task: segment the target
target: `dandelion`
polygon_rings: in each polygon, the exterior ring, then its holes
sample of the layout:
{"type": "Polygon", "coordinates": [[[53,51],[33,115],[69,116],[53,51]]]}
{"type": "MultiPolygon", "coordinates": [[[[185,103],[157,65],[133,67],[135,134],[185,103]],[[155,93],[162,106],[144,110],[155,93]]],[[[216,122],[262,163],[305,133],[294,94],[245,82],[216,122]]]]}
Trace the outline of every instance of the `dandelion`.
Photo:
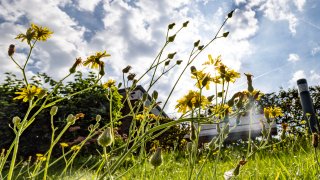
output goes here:
{"type": "Polygon", "coordinates": [[[15,92],[15,94],[19,94],[19,96],[15,97],[14,100],[19,99],[23,99],[23,102],[26,102],[31,100],[36,96],[37,96],[41,93],[42,89],[37,87],[33,85],[27,85],[29,86],[19,89],[22,91],[20,92],[15,92]]]}
{"type": "Polygon", "coordinates": [[[59,144],[61,145],[60,146],[63,148],[70,146],[66,143],[64,142],[63,142],[59,144]]]}
{"type": "Polygon", "coordinates": [[[190,90],[187,95],[183,96],[182,98],[177,101],[179,103],[174,107],[179,110],[177,111],[180,112],[184,113],[188,110],[191,110],[195,108],[200,108],[200,107],[204,108],[205,106],[209,105],[209,101],[208,100],[205,96],[201,95],[201,97],[199,92],[190,90]]]}
{"type": "Polygon", "coordinates": [[[104,85],[103,83],[103,88],[107,89],[112,87],[115,86],[116,81],[112,79],[109,79],[104,85]]]}
{"type": "Polygon", "coordinates": [[[239,79],[240,77],[240,73],[237,72],[233,70],[227,70],[225,74],[225,78],[226,82],[230,82],[234,83],[238,77],[239,79]]]}
{"type": "Polygon", "coordinates": [[[19,39],[23,42],[25,40],[27,40],[28,45],[33,40],[45,41],[49,38],[50,38],[53,33],[51,30],[46,27],[39,26],[32,23],[31,25],[32,26],[28,28],[25,34],[22,33],[18,35],[17,36],[15,39],[19,39]]]}
{"type": "Polygon", "coordinates": [[[81,147],[77,145],[75,145],[71,147],[71,150],[76,151],[80,150],[81,147]]]}
{"type": "Polygon", "coordinates": [[[191,73],[194,75],[190,77],[197,80],[196,86],[199,88],[207,87],[206,88],[208,91],[210,88],[210,82],[211,82],[213,78],[211,77],[209,73],[204,73],[203,71],[199,71],[195,70],[191,73]]]}
{"type": "Polygon", "coordinates": [[[91,66],[90,68],[94,69],[98,69],[101,65],[101,61],[100,59],[104,57],[108,57],[112,55],[106,53],[106,51],[102,52],[98,52],[94,55],[92,55],[88,57],[87,58],[83,63],[84,66],[92,65],[91,66]]]}

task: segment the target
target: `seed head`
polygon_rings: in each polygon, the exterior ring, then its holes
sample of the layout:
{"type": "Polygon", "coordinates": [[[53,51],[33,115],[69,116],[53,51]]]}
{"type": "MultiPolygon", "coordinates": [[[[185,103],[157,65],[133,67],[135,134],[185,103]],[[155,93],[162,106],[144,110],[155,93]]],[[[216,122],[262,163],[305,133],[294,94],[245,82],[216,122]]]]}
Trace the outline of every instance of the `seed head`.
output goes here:
{"type": "Polygon", "coordinates": [[[127,78],[129,81],[134,80],[134,79],[136,75],[137,74],[131,73],[127,76],[127,78]]]}
{"type": "Polygon", "coordinates": [[[129,65],[123,69],[122,72],[124,73],[128,73],[131,69],[132,67],[129,65]]]}

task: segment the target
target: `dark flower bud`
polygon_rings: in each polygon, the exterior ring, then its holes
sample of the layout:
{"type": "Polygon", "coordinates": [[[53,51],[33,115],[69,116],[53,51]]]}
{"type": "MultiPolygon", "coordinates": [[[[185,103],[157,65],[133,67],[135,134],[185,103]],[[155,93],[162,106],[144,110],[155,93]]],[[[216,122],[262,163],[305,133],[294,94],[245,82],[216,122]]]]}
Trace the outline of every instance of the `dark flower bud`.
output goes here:
{"type": "Polygon", "coordinates": [[[175,23],[172,23],[168,25],[168,29],[172,29],[175,25],[175,23]]]}
{"type": "Polygon", "coordinates": [[[153,91],[152,96],[152,98],[156,100],[158,97],[158,92],[157,91],[153,91]]]}
{"type": "Polygon", "coordinates": [[[134,80],[134,79],[136,75],[135,73],[130,73],[127,77],[127,78],[129,81],[134,80]]]}
{"type": "Polygon", "coordinates": [[[216,95],[210,95],[212,96],[208,96],[207,98],[209,102],[211,102],[215,96],[216,95]]]}
{"type": "Polygon", "coordinates": [[[165,62],[165,66],[168,66],[170,64],[170,60],[169,60],[165,62]]]}
{"type": "Polygon", "coordinates": [[[11,44],[9,47],[8,51],[8,55],[11,56],[14,54],[15,50],[15,45],[11,44]]]}
{"type": "Polygon", "coordinates": [[[187,26],[189,22],[190,21],[187,21],[183,23],[183,27],[187,27],[187,26]]]}
{"type": "Polygon", "coordinates": [[[128,73],[131,69],[132,67],[129,65],[123,69],[122,72],[124,73],[128,73]]]}
{"type": "Polygon", "coordinates": [[[176,63],[178,65],[180,65],[182,62],[182,60],[177,60],[176,63]]]}
{"type": "Polygon", "coordinates": [[[196,75],[197,69],[196,70],[195,66],[191,66],[190,69],[191,69],[191,73],[194,75],[196,75]]]}
{"type": "Polygon", "coordinates": [[[172,53],[168,54],[167,58],[169,59],[173,59],[176,53],[175,51],[174,53],[172,53]]]}
{"type": "Polygon", "coordinates": [[[232,18],[232,16],[234,12],[234,10],[232,10],[232,11],[228,13],[228,18],[232,18]]]}
{"type": "Polygon", "coordinates": [[[99,62],[100,69],[99,73],[102,77],[103,76],[105,75],[104,66],[104,62],[100,61],[100,64],[99,62]]]}
{"type": "Polygon", "coordinates": [[[223,32],[223,37],[227,38],[226,37],[229,35],[229,32],[225,32],[224,34],[223,32]]]}
{"type": "Polygon", "coordinates": [[[173,42],[175,39],[176,35],[173,35],[168,38],[168,42],[173,42]]]}
{"type": "Polygon", "coordinates": [[[200,50],[201,51],[204,47],[204,45],[200,45],[202,46],[198,46],[198,50],[200,50]]]}
{"type": "Polygon", "coordinates": [[[200,42],[200,40],[199,40],[195,42],[194,43],[194,47],[198,47],[200,42]]]}

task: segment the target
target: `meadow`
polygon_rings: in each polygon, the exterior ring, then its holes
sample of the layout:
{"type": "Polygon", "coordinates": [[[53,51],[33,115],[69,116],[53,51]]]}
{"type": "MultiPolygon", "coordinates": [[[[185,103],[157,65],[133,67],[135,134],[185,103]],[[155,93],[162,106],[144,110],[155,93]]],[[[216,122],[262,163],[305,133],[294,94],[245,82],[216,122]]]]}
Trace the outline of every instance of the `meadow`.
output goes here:
{"type": "Polygon", "coordinates": [[[106,76],[104,60],[111,56],[107,51],[97,52],[85,58],[77,57],[65,77],[57,81],[41,73],[36,76],[43,81],[27,77],[26,70],[34,48],[54,35],[49,28],[33,24],[23,33],[17,35],[16,39],[27,43],[29,49],[27,58],[21,65],[15,58],[16,46],[11,44],[8,50],[8,57],[21,72],[23,78],[19,80],[15,75],[8,73],[6,81],[1,86],[2,95],[1,105],[4,110],[0,115],[4,120],[2,124],[2,138],[0,161],[0,179],[174,179],[319,179],[318,145],[319,141],[318,131],[309,131],[310,116],[296,109],[284,109],[287,105],[280,107],[281,104],[267,101],[268,97],[254,87],[252,74],[243,73],[247,80],[247,88],[233,94],[227,94],[230,88],[242,74],[224,65],[222,56],[213,57],[209,54],[202,67],[194,67],[193,63],[202,52],[216,40],[220,38],[228,38],[229,32],[221,32],[228,20],[232,18],[234,11],[230,11],[214,36],[204,44],[199,40],[195,42],[188,58],[182,61],[175,59],[176,52],[164,54],[165,47],[174,43],[175,39],[188,25],[188,20],[179,26],[174,23],[168,25],[165,42],[145,73],[140,75],[135,74],[131,66],[122,69],[123,79],[121,83],[111,79],[102,83],[102,77],[106,76]],[[250,128],[248,132],[248,138],[230,143],[225,141],[236,126],[230,127],[230,119],[235,118],[240,125],[242,116],[247,115],[251,124],[255,113],[264,113],[264,118],[260,120],[261,133],[259,138],[254,138],[250,128]],[[193,79],[195,85],[176,102],[175,110],[180,114],[174,118],[166,117],[161,109],[159,114],[152,113],[159,106],[166,107],[181,78],[186,75],[193,79]],[[160,93],[152,88],[161,81],[161,77],[178,68],[182,72],[172,87],[166,99],[161,103],[158,97],[160,93]],[[200,143],[201,124],[214,124],[219,134],[204,144],[200,143]],[[132,101],[130,95],[147,75],[151,75],[146,92],[137,101],[132,101]],[[78,70],[80,65],[93,69],[86,79],[78,70]],[[271,126],[278,124],[278,136],[271,135],[271,126]],[[293,119],[289,121],[282,119],[289,114],[294,115],[293,119]],[[68,77],[75,77],[75,82],[64,83],[68,77]],[[213,95],[205,96],[204,91],[208,91],[213,95]],[[126,127],[124,122],[129,122],[126,127]]]}

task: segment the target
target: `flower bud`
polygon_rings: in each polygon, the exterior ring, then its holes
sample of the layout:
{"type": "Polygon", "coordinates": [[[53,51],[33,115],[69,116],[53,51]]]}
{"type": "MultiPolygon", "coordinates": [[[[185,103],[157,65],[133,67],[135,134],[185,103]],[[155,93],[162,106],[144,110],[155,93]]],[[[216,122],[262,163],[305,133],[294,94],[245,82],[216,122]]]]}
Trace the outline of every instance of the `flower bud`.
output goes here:
{"type": "Polygon", "coordinates": [[[187,27],[187,26],[189,22],[190,21],[187,21],[183,23],[183,27],[187,27]]]}
{"type": "Polygon", "coordinates": [[[101,115],[96,115],[96,120],[98,123],[101,119],[101,115]]]}
{"type": "Polygon", "coordinates": [[[38,98],[41,99],[46,96],[46,90],[44,90],[42,89],[38,95],[38,98]]]}
{"type": "Polygon", "coordinates": [[[223,37],[227,38],[226,37],[229,35],[229,32],[225,32],[224,34],[223,32],[223,37]]]}
{"type": "Polygon", "coordinates": [[[100,61],[100,65],[99,63],[100,69],[99,73],[102,77],[103,76],[105,75],[104,66],[104,62],[100,61]]]}
{"type": "Polygon", "coordinates": [[[167,57],[169,59],[173,59],[176,53],[176,52],[172,53],[169,53],[167,57]]]}
{"type": "Polygon", "coordinates": [[[175,23],[172,23],[168,25],[168,29],[173,29],[173,28],[175,25],[175,23]]]}
{"type": "Polygon", "coordinates": [[[76,60],[74,64],[73,65],[69,70],[70,73],[75,73],[76,69],[80,64],[81,66],[82,61],[81,57],[77,58],[76,59],[76,60]]]}
{"type": "Polygon", "coordinates": [[[176,35],[173,35],[168,38],[168,42],[173,42],[175,39],[176,35]]]}
{"type": "Polygon", "coordinates": [[[170,60],[169,60],[165,62],[165,66],[168,66],[170,64],[170,60]]]}
{"type": "Polygon", "coordinates": [[[162,160],[161,149],[159,146],[156,151],[150,159],[150,162],[153,167],[154,165],[154,168],[156,168],[162,164],[162,160]]]}
{"type": "Polygon", "coordinates": [[[232,10],[232,11],[228,13],[228,18],[232,18],[232,16],[234,12],[234,10],[232,10]]]}
{"type": "Polygon", "coordinates": [[[158,92],[157,91],[153,91],[152,96],[152,98],[156,100],[158,97],[158,92]]]}
{"type": "Polygon", "coordinates": [[[178,65],[180,65],[182,62],[182,60],[177,60],[176,63],[178,65]]]}
{"type": "Polygon", "coordinates": [[[194,47],[198,47],[200,42],[200,40],[199,40],[195,42],[194,43],[194,47]]]}
{"type": "Polygon", "coordinates": [[[8,55],[11,56],[14,54],[15,50],[15,45],[11,44],[9,47],[8,51],[8,55]]]}
{"type": "Polygon", "coordinates": [[[196,70],[195,66],[191,66],[190,69],[191,69],[191,73],[194,75],[196,75],[197,69],[196,70]]]}
{"type": "Polygon", "coordinates": [[[13,117],[12,121],[15,126],[18,126],[16,125],[20,124],[21,120],[18,116],[14,116],[16,117],[13,117]]]}
{"type": "Polygon", "coordinates": [[[198,46],[198,50],[200,50],[201,51],[204,47],[204,45],[200,45],[202,46],[198,46]]]}
{"type": "Polygon", "coordinates": [[[55,116],[58,110],[58,107],[57,106],[53,106],[50,111],[50,115],[53,116],[55,116]]]}
{"type": "Polygon", "coordinates": [[[69,123],[74,124],[76,119],[76,118],[73,114],[69,114],[67,118],[67,123],[69,123]]]}
{"type": "Polygon", "coordinates": [[[112,134],[111,129],[110,127],[106,127],[108,128],[99,136],[97,140],[99,145],[103,147],[106,147],[111,145],[114,139],[114,135],[112,134]]]}

